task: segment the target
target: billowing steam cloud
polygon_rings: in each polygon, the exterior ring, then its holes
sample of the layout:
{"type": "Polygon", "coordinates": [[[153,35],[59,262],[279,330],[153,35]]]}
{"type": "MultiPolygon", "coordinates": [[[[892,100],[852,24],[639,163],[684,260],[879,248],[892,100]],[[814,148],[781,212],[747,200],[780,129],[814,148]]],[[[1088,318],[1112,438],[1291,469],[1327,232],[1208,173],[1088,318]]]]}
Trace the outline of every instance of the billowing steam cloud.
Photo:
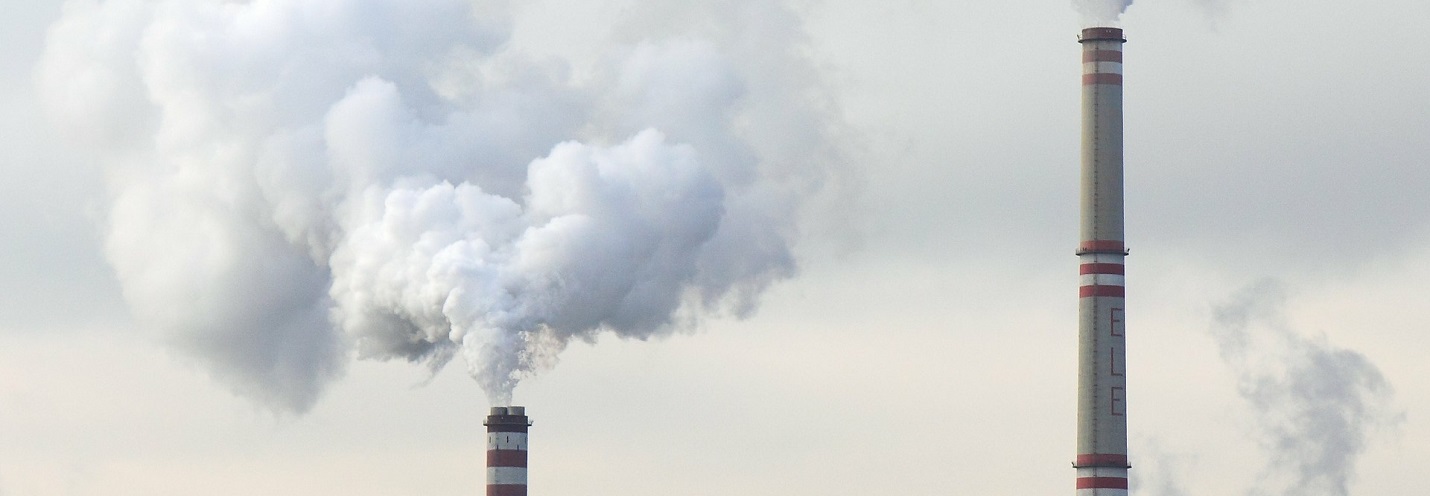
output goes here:
{"type": "Polygon", "coordinates": [[[639,340],[689,326],[709,312],[747,313],[767,285],[793,274],[794,219],[841,159],[830,135],[826,106],[791,43],[798,40],[796,18],[772,1],[755,0],[724,5],[719,28],[642,40],[614,49],[590,77],[574,82],[561,62],[533,62],[506,44],[509,30],[502,3],[461,0],[72,0],[52,30],[37,79],[49,111],[66,131],[101,156],[112,182],[106,250],[135,317],[199,359],[234,390],[284,410],[304,411],[342,370],[349,355],[426,363],[435,370],[461,354],[493,403],[507,403],[518,380],[549,365],[572,338],[589,339],[604,331],[639,340]]]}
{"type": "Polygon", "coordinates": [[[1121,15],[1132,4],[1132,0],[1073,0],[1073,7],[1080,15],[1085,26],[1116,26],[1121,15]]]}
{"type": "Polygon", "coordinates": [[[1333,346],[1322,338],[1307,338],[1289,327],[1281,313],[1286,299],[1280,284],[1264,282],[1246,288],[1215,310],[1216,325],[1213,331],[1223,357],[1238,375],[1240,395],[1256,410],[1258,426],[1271,457],[1265,475],[1250,494],[1321,495],[1348,495],[1358,456],[1364,451],[1373,430],[1396,425],[1401,417],[1392,407],[1393,392],[1376,366],[1360,353],[1333,346]]]}

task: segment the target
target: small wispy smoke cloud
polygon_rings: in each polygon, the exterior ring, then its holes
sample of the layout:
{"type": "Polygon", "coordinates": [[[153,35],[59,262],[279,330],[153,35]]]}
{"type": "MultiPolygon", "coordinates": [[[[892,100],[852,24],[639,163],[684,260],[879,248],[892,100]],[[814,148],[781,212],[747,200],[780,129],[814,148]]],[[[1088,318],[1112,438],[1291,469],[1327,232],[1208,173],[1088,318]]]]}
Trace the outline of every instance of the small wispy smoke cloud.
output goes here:
{"type": "Polygon", "coordinates": [[[1133,2],[1129,0],[1073,0],[1072,5],[1081,17],[1083,25],[1088,27],[1099,26],[1117,26],[1121,16],[1133,2]]]}
{"type": "Polygon", "coordinates": [[[1262,281],[1239,292],[1228,301],[1215,307],[1212,333],[1225,360],[1237,376],[1239,393],[1256,412],[1257,429],[1270,458],[1263,475],[1249,495],[1348,495],[1358,459],[1377,430],[1397,425],[1403,416],[1393,407],[1393,390],[1374,363],[1358,352],[1334,346],[1324,336],[1308,337],[1292,328],[1283,314],[1286,303],[1285,289],[1275,281],[1262,281]]]}
{"type": "Polygon", "coordinates": [[[1131,492],[1143,496],[1186,496],[1190,493],[1184,489],[1183,476],[1186,466],[1193,460],[1187,455],[1175,454],[1165,449],[1157,439],[1139,439],[1134,450],[1136,461],[1135,470],[1130,471],[1131,481],[1131,492]]]}
{"type": "Polygon", "coordinates": [[[793,252],[803,211],[843,166],[835,116],[799,49],[800,19],[777,1],[727,1],[690,31],[663,18],[664,33],[610,45],[603,62],[578,81],[563,62],[526,57],[510,45],[508,4],[495,0],[72,0],[51,30],[36,79],[48,112],[65,132],[100,157],[111,179],[106,250],[134,317],[200,361],[231,389],[279,409],[300,412],[312,407],[327,383],[341,375],[348,357],[419,362],[436,370],[461,356],[493,403],[508,403],[518,380],[552,365],[569,341],[605,333],[644,340],[693,326],[706,314],[748,315],[768,286],[797,272],[793,252]]]}

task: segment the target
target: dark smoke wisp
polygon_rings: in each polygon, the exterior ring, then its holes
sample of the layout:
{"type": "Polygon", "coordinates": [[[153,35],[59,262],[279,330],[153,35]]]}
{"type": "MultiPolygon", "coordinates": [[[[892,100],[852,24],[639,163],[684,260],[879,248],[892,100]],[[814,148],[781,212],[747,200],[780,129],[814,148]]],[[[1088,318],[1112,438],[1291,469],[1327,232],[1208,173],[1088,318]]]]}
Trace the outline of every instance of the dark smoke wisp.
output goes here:
{"type": "Polygon", "coordinates": [[[1374,363],[1358,352],[1334,346],[1323,336],[1308,338],[1290,326],[1283,313],[1287,297],[1280,283],[1264,281],[1246,288],[1215,308],[1213,333],[1223,358],[1237,375],[1239,393],[1254,409],[1261,440],[1270,457],[1268,466],[1251,494],[1318,495],[1348,495],[1358,459],[1377,430],[1396,426],[1402,417],[1393,407],[1393,390],[1374,363]]]}

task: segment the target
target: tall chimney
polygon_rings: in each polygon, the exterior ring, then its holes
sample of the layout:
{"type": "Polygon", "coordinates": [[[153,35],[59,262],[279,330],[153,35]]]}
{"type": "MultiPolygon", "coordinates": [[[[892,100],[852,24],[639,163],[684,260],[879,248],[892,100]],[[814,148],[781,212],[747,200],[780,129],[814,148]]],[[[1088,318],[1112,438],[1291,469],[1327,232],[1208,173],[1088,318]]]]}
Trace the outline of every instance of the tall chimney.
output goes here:
{"type": "Polygon", "coordinates": [[[1122,47],[1126,41],[1120,28],[1100,27],[1083,29],[1079,41],[1082,46],[1083,73],[1082,77],[1081,240],[1077,253],[1080,263],[1078,429],[1077,433],[1076,480],[1077,496],[1124,496],[1128,494],[1127,413],[1125,330],[1125,255],[1123,220],[1123,168],[1122,47]]]}
{"type": "Polygon", "coordinates": [[[527,496],[528,429],[531,423],[525,413],[525,408],[517,406],[509,407],[492,407],[489,415],[483,423],[487,428],[487,496],[527,496]]]}

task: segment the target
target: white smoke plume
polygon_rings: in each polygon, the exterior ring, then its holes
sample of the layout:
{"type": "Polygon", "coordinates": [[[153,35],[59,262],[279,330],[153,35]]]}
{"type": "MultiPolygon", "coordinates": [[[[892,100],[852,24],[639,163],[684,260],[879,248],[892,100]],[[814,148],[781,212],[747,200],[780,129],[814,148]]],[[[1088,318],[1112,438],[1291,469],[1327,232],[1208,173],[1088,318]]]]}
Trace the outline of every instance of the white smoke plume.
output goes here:
{"type": "Polygon", "coordinates": [[[1244,289],[1227,302],[1216,307],[1213,333],[1223,358],[1238,376],[1240,394],[1253,407],[1262,441],[1270,456],[1269,464],[1257,485],[1247,493],[1255,495],[1348,495],[1357,460],[1376,430],[1396,426],[1403,416],[1393,408],[1393,391],[1377,367],[1365,355],[1329,344],[1323,336],[1308,338],[1290,327],[1283,314],[1286,296],[1280,283],[1264,281],[1244,289]]]}
{"type": "Polygon", "coordinates": [[[503,2],[456,0],[71,0],[50,33],[36,81],[56,123],[106,164],[111,188],[106,250],[134,316],[198,360],[231,389],[282,411],[309,409],[350,357],[421,362],[437,370],[460,354],[494,405],[508,403],[517,381],[552,364],[568,342],[606,332],[640,340],[692,326],[709,313],[748,314],[769,284],[795,274],[796,221],[812,196],[841,169],[831,112],[797,47],[798,19],[776,3],[752,0],[724,4],[732,15],[716,30],[690,30],[616,45],[592,75],[577,82],[562,62],[532,60],[508,44],[510,19],[503,2]]]}
{"type": "Polygon", "coordinates": [[[1073,0],[1072,5],[1079,14],[1085,27],[1113,27],[1118,26],[1120,17],[1133,2],[1129,0],[1073,0]]]}
{"type": "Polygon", "coordinates": [[[1131,493],[1146,496],[1188,496],[1183,480],[1184,467],[1195,461],[1191,456],[1183,454],[1175,454],[1164,449],[1160,442],[1153,438],[1138,439],[1138,445],[1134,451],[1136,455],[1136,469],[1130,472],[1131,478],[1131,493]]]}

